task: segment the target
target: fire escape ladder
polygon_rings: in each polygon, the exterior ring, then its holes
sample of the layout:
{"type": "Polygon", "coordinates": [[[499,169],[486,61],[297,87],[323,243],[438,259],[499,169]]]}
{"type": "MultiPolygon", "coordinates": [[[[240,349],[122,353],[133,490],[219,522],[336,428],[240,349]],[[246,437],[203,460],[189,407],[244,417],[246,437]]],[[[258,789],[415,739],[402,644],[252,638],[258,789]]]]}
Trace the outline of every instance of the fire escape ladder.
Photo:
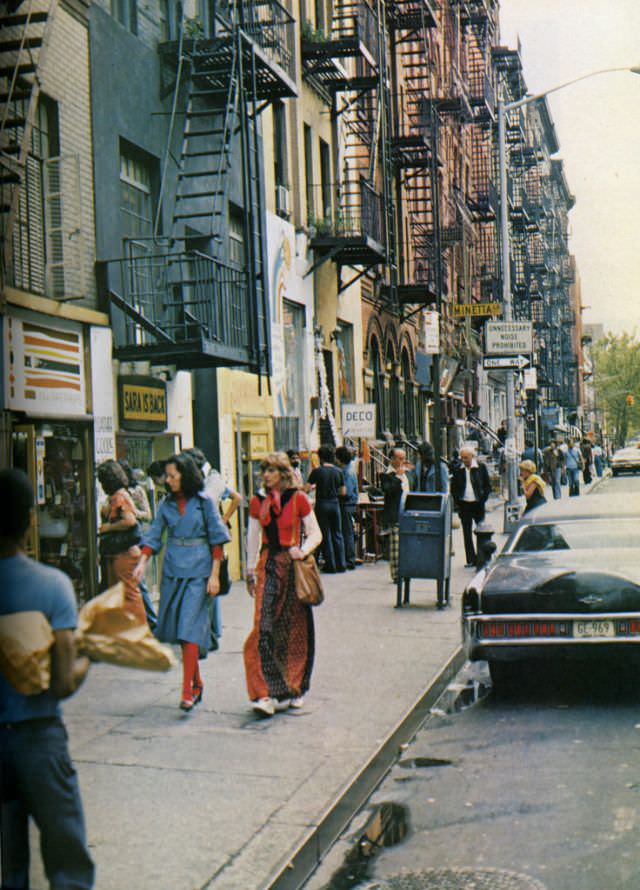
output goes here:
{"type": "Polygon", "coordinates": [[[36,116],[41,83],[41,72],[45,62],[58,0],[26,0],[22,3],[4,5],[0,16],[0,292],[11,276],[12,260],[12,240],[20,202],[21,188],[25,179],[33,128],[36,116]]]}
{"type": "Polygon", "coordinates": [[[214,254],[220,253],[230,178],[229,173],[233,143],[239,128],[240,61],[236,41],[230,48],[229,68],[226,77],[214,77],[208,67],[211,57],[202,51],[191,56],[191,75],[178,177],[173,219],[173,238],[181,237],[184,225],[192,221],[202,237],[212,237],[214,254]],[[225,101],[221,108],[220,97],[225,101]]]}
{"type": "MultiPolygon", "coordinates": [[[[379,2],[378,23],[379,34],[378,95],[378,112],[377,117],[379,130],[380,160],[382,179],[382,193],[384,220],[384,241],[387,267],[389,271],[389,295],[392,307],[398,307],[398,271],[397,252],[398,248],[397,217],[397,210],[395,198],[392,147],[393,121],[392,107],[387,85],[391,79],[386,36],[386,25],[383,4],[379,2]]],[[[373,182],[373,164],[370,178],[373,182]]]]}

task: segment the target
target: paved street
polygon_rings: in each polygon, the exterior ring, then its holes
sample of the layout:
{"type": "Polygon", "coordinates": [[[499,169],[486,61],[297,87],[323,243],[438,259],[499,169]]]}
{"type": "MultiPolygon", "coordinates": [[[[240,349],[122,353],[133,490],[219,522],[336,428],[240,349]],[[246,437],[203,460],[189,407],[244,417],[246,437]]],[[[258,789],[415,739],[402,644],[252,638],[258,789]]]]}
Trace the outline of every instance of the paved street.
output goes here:
{"type": "MultiPolygon", "coordinates": [[[[246,699],[241,651],[251,623],[251,601],[239,582],[223,603],[225,630],[221,649],[204,662],[205,692],[203,704],[189,716],[178,711],[180,671],[158,676],[95,664],[84,688],[64,707],[73,754],[80,776],[92,852],[97,864],[97,890],[188,890],[210,887],[243,890],[266,887],[310,835],[459,648],[459,595],[471,572],[464,569],[461,531],[455,530],[452,608],[437,611],[434,581],[413,581],[411,607],[394,610],[395,588],[390,582],[387,562],[363,565],[353,573],[327,578],[327,602],[315,612],[317,643],[316,666],[306,708],[264,721],[254,718],[246,699]]],[[[37,862],[33,890],[45,890],[37,862]]],[[[492,520],[501,528],[502,510],[495,510],[492,520]]]]}

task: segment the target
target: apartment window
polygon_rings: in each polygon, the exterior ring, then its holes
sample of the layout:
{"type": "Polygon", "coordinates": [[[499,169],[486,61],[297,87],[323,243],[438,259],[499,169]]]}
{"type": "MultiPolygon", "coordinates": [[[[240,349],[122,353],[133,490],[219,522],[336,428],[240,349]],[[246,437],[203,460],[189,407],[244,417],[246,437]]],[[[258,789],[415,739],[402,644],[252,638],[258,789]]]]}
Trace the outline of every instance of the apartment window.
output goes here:
{"type": "Polygon", "coordinates": [[[304,388],[301,383],[305,378],[305,353],[306,339],[304,335],[305,327],[305,307],[286,300],[283,300],[283,324],[285,375],[285,384],[283,396],[285,415],[290,418],[294,417],[303,418],[305,413],[304,408],[304,388]]]}
{"type": "Polygon", "coordinates": [[[331,165],[330,146],[323,140],[319,139],[320,151],[321,181],[322,212],[323,218],[330,220],[332,217],[331,202],[331,165]]]}
{"type": "Polygon", "coordinates": [[[111,12],[113,16],[119,23],[133,34],[137,34],[137,0],[111,0],[111,12]]]}
{"type": "Polygon", "coordinates": [[[240,208],[234,206],[230,206],[229,221],[229,260],[235,266],[240,269],[245,269],[246,260],[244,218],[240,208]]]}
{"type": "MultiPolygon", "coordinates": [[[[18,288],[37,293],[45,293],[46,287],[47,239],[46,214],[46,204],[48,185],[47,166],[48,160],[59,157],[58,107],[54,101],[41,93],[31,136],[31,145],[26,159],[25,182],[20,192],[12,244],[13,254],[13,283],[18,288]]],[[[27,109],[25,100],[14,103],[16,117],[26,117],[27,109]]],[[[20,131],[18,138],[23,137],[20,131]]]]}
{"type": "Polygon", "coordinates": [[[307,204],[307,225],[312,225],[315,214],[314,206],[313,183],[313,155],[312,132],[311,127],[305,124],[304,127],[304,153],[305,175],[306,200],[307,204]]]}
{"type": "Polygon", "coordinates": [[[154,159],[129,144],[122,143],[120,158],[120,199],[122,235],[126,239],[148,239],[153,235],[155,203],[154,198],[154,183],[156,163],[154,159]]]}
{"type": "Polygon", "coordinates": [[[273,108],[273,135],[274,177],[276,186],[288,186],[287,165],[286,147],[287,143],[286,110],[283,102],[275,102],[273,108]]]}

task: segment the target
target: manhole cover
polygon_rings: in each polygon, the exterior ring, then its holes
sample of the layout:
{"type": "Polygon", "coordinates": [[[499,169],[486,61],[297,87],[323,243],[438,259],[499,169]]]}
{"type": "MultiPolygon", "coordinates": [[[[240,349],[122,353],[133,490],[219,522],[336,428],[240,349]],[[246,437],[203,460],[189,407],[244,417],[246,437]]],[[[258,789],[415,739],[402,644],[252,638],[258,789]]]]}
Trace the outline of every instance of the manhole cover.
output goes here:
{"type": "Polygon", "coordinates": [[[435,868],[401,875],[370,883],[362,890],[546,890],[545,885],[530,876],[502,869],[488,868],[435,868]]]}

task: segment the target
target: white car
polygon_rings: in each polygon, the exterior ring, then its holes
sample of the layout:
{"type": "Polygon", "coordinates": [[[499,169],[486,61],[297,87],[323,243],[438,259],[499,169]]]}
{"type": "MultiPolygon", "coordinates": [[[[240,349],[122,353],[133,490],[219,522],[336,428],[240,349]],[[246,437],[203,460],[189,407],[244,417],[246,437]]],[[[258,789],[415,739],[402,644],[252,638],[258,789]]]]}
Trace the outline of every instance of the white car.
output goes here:
{"type": "Polygon", "coordinates": [[[640,443],[639,445],[627,446],[616,451],[611,458],[611,466],[613,477],[624,472],[631,472],[635,473],[640,471],[640,443]]]}

